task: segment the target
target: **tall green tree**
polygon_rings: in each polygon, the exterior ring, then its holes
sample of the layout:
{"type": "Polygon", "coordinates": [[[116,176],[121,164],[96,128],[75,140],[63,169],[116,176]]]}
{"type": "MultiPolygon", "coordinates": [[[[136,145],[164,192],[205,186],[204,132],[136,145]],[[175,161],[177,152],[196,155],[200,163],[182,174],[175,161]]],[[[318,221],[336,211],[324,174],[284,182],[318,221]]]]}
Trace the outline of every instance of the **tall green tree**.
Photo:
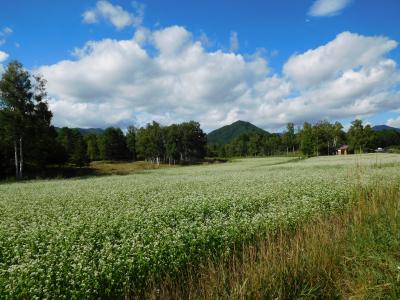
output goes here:
{"type": "Polygon", "coordinates": [[[282,149],[283,145],[281,136],[278,134],[274,133],[267,137],[266,138],[265,140],[266,146],[269,150],[270,154],[268,155],[274,155],[280,153],[282,149]]]}
{"type": "Polygon", "coordinates": [[[264,152],[263,151],[262,142],[263,144],[263,135],[262,135],[258,133],[251,133],[249,137],[249,141],[248,150],[250,155],[255,156],[259,155],[264,152]]]}
{"type": "Polygon", "coordinates": [[[204,158],[206,154],[206,147],[207,139],[206,135],[202,130],[199,123],[194,121],[180,123],[179,127],[181,128],[181,150],[184,161],[189,162],[204,158]]]}
{"type": "Polygon", "coordinates": [[[182,150],[181,141],[182,138],[180,130],[179,125],[175,124],[171,124],[173,125],[167,127],[164,129],[165,141],[165,151],[166,159],[170,165],[171,163],[175,164],[178,161],[180,160],[180,154],[182,150]]]}
{"type": "Polygon", "coordinates": [[[367,150],[367,148],[368,144],[372,141],[373,137],[373,133],[372,128],[368,125],[364,128],[362,121],[358,119],[357,119],[352,122],[347,134],[348,143],[351,150],[355,151],[356,152],[362,153],[367,150]]]}
{"type": "Polygon", "coordinates": [[[364,128],[365,147],[365,149],[366,151],[371,150],[373,150],[374,146],[374,142],[376,134],[374,130],[372,129],[371,125],[367,124],[364,128]]]}
{"type": "Polygon", "coordinates": [[[0,177],[6,176],[6,175],[11,173],[13,169],[11,168],[13,164],[13,154],[12,147],[10,147],[8,142],[6,138],[5,128],[0,124],[0,177]]]}
{"type": "Polygon", "coordinates": [[[129,151],[126,143],[126,139],[121,129],[112,127],[108,127],[105,131],[104,130],[102,143],[103,151],[103,160],[125,160],[129,158],[129,151]]]}
{"type": "Polygon", "coordinates": [[[16,61],[11,61],[7,67],[0,80],[0,126],[2,129],[4,147],[12,148],[13,152],[16,178],[21,178],[23,175],[24,166],[26,162],[35,165],[44,165],[50,154],[44,146],[48,144],[54,136],[54,129],[50,126],[52,114],[48,108],[46,100],[47,95],[45,87],[46,81],[39,76],[35,76],[26,71],[20,63],[16,61]]]}
{"type": "Polygon", "coordinates": [[[91,161],[99,160],[100,158],[100,152],[98,142],[98,138],[97,134],[92,133],[87,135],[84,138],[85,141],[87,146],[87,158],[91,161]]]}
{"type": "Polygon", "coordinates": [[[286,146],[287,153],[290,151],[294,152],[295,150],[295,145],[296,137],[293,123],[288,123],[287,126],[286,131],[283,136],[283,140],[286,146]]]}
{"type": "Polygon", "coordinates": [[[126,139],[127,147],[130,153],[131,158],[132,160],[136,160],[136,138],[137,128],[133,126],[129,126],[127,130],[126,139]]]}
{"type": "Polygon", "coordinates": [[[139,157],[155,163],[166,162],[173,163],[177,161],[184,163],[190,162],[204,158],[207,152],[206,145],[207,142],[206,135],[202,130],[199,123],[192,121],[179,124],[173,124],[169,126],[163,127],[156,122],[149,124],[145,127],[138,130],[136,136],[136,150],[139,157]]]}
{"type": "Polygon", "coordinates": [[[81,167],[87,164],[88,162],[87,150],[87,146],[83,136],[78,129],[72,129],[64,127],[59,130],[57,138],[58,142],[62,145],[67,156],[67,160],[68,162],[81,167]]]}
{"type": "Polygon", "coordinates": [[[137,139],[136,143],[138,153],[141,157],[154,163],[159,164],[161,159],[164,157],[165,152],[164,133],[162,128],[159,123],[154,121],[151,123],[147,124],[145,128],[140,128],[137,133],[137,139]]]}
{"type": "Polygon", "coordinates": [[[311,124],[306,122],[305,122],[301,131],[300,132],[300,144],[301,152],[308,157],[313,155],[314,153],[314,132],[311,124]]]}
{"type": "Polygon", "coordinates": [[[334,132],[334,125],[330,123],[327,121],[319,121],[313,126],[314,136],[315,155],[330,155],[333,148],[334,132]]]}
{"type": "Polygon", "coordinates": [[[345,143],[346,138],[345,133],[343,130],[343,127],[341,123],[337,121],[333,126],[333,141],[332,141],[334,148],[340,147],[338,146],[342,144],[345,143]]]}

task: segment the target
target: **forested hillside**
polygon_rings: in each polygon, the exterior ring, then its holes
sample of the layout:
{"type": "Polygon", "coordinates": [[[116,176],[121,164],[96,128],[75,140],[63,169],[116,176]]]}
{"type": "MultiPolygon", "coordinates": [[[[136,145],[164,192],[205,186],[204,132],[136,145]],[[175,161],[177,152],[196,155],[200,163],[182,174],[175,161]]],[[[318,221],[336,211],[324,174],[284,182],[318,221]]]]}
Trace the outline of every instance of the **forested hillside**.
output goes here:
{"type": "Polygon", "coordinates": [[[391,127],[382,127],[382,130],[375,130],[369,125],[364,125],[361,120],[354,120],[346,133],[343,129],[343,125],[339,122],[331,123],[327,121],[320,121],[314,124],[305,122],[302,127],[295,128],[294,123],[288,123],[285,131],[281,134],[264,132],[264,133],[255,132],[240,134],[229,143],[221,144],[212,144],[209,140],[208,150],[208,156],[233,157],[259,156],[280,155],[304,155],[308,157],[312,156],[327,155],[335,155],[338,148],[347,144],[349,153],[355,153],[374,152],[381,148],[379,151],[394,152],[399,152],[400,142],[400,132],[391,127]]]}
{"type": "Polygon", "coordinates": [[[207,139],[209,144],[226,144],[232,142],[236,138],[244,134],[258,133],[259,134],[266,134],[268,133],[264,130],[248,122],[243,121],[239,120],[229,125],[224,126],[211,132],[207,135],[207,139]]]}
{"type": "Polygon", "coordinates": [[[389,131],[393,130],[400,133],[400,128],[397,128],[385,125],[377,125],[372,127],[372,129],[375,131],[380,131],[391,130],[389,131]]]}
{"type": "MultiPolygon", "coordinates": [[[[104,133],[104,129],[100,128],[70,128],[73,129],[77,129],[80,133],[84,135],[95,134],[100,134],[104,133]]],[[[61,128],[59,127],[55,127],[57,131],[61,130],[61,128]]]]}

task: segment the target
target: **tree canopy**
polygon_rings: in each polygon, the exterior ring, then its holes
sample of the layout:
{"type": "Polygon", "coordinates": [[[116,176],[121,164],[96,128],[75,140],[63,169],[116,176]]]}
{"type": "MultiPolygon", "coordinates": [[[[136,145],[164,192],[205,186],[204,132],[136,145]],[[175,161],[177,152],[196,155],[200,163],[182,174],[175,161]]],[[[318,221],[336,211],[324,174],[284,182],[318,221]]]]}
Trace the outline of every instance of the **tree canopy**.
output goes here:
{"type": "Polygon", "coordinates": [[[22,178],[25,165],[31,168],[38,168],[55,159],[57,157],[52,153],[57,148],[55,140],[56,135],[55,130],[51,125],[52,114],[48,107],[46,100],[47,95],[45,87],[46,81],[39,76],[33,75],[26,71],[20,63],[16,61],[12,61],[7,67],[0,80],[0,123],[1,147],[3,171],[5,173],[10,171],[12,161],[14,161],[15,171],[16,177],[22,178]]]}

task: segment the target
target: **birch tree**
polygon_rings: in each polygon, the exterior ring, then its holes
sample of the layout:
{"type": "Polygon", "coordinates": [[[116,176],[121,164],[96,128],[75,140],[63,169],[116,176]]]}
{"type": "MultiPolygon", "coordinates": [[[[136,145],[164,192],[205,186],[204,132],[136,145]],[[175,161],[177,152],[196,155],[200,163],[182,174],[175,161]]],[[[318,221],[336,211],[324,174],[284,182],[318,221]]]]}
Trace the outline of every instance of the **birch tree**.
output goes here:
{"type": "Polygon", "coordinates": [[[22,65],[16,61],[12,61],[3,74],[0,81],[0,124],[9,145],[13,148],[14,156],[15,174],[17,178],[22,178],[24,169],[25,151],[27,145],[31,146],[36,142],[41,140],[39,136],[47,134],[47,130],[50,126],[52,115],[47,106],[45,85],[46,81],[39,76],[34,76],[24,69],[22,65]]]}

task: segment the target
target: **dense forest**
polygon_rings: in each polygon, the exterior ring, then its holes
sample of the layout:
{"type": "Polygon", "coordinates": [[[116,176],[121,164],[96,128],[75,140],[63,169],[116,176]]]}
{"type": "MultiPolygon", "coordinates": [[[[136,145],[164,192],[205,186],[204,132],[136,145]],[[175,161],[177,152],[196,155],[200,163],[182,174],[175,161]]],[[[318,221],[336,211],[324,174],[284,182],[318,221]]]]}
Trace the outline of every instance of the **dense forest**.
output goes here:
{"type": "Polygon", "coordinates": [[[32,174],[49,166],[60,166],[69,165],[80,167],[97,160],[120,161],[144,160],[157,164],[163,163],[176,164],[199,162],[207,156],[212,157],[261,156],[277,155],[302,154],[306,156],[328,155],[333,154],[340,145],[348,144],[350,152],[368,152],[380,147],[384,148],[400,146],[400,133],[393,130],[374,131],[369,125],[364,126],[360,120],[354,120],[347,133],[343,130],[343,126],[337,122],[332,124],[324,120],[315,124],[304,123],[302,127],[295,129],[294,123],[289,123],[284,134],[271,133],[261,130],[255,130],[252,124],[245,122],[252,132],[242,134],[229,143],[223,144],[207,144],[207,137],[198,123],[193,121],[166,126],[162,126],[156,122],[149,123],[145,127],[137,128],[133,126],[128,127],[125,132],[118,128],[111,127],[97,133],[91,132],[84,134],[80,129],[56,128],[51,125],[52,114],[47,105],[46,81],[39,76],[33,75],[26,71],[20,63],[13,61],[8,66],[0,79],[0,177],[10,177],[23,178],[25,174],[32,174]]]}
{"type": "Polygon", "coordinates": [[[376,131],[369,125],[364,126],[361,120],[354,120],[346,133],[343,129],[343,126],[338,121],[333,124],[326,121],[322,121],[312,124],[305,122],[302,127],[295,129],[294,123],[289,123],[284,133],[280,134],[274,133],[246,133],[239,136],[229,143],[223,144],[212,144],[208,145],[208,156],[231,157],[260,156],[301,154],[305,156],[334,155],[339,147],[343,145],[348,145],[349,153],[356,153],[373,152],[380,148],[390,151],[398,151],[400,144],[400,132],[393,129],[387,129],[376,131]]]}
{"type": "Polygon", "coordinates": [[[63,161],[80,166],[85,166],[89,161],[105,160],[112,161],[145,160],[154,163],[167,163],[171,164],[182,163],[190,163],[204,158],[206,149],[206,135],[201,129],[199,123],[192,121],[179,124],[173,124],[169,126],[162,126],[156,122],[149,123],[145,127],[137,128],[131,125],[125,133],[119,128],[110,127],[105,129],[103,133],[94,134],[96,133],[82,134],[80,130],[64,127],[57,130],[57,135],[56,142],[61,145],[63,161]]]}
{"type": "Polygon", "coordinates": [[[82,134],[81,130],[64,127],[57,129],[51,125],[52,114],[47,105],[46,82],[43,78],[32,75],[24,69],[20,63],[14,61],[9,64],[0,81],[0,177],[10,177],[23,178],[25,173],[32,174],[49,166],[61,166],[66,164],[81,167],[95,160],[107,160],[116,161],[141,159],[154,163],[168,163],[172,164],[190,163],[203,159],[206,154],[206,135],[200,127],[199,123],[193,121],[167,126],[162,126],[155,121],[142,128],[129,127],[125,134],[121,129],[111,127],[106,129],[101,133],[82,134]]]}

